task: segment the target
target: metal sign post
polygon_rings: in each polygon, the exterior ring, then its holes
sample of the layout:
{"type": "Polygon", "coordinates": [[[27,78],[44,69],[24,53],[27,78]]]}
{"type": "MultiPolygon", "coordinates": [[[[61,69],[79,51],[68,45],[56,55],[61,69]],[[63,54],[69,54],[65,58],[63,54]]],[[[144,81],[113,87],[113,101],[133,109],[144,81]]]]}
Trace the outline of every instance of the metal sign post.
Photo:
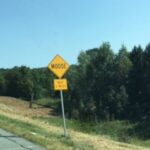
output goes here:
{"type": "Polygon", "coordinates": [[[64,136],[68,136],[67,135],[66,123],[65,118],[64,108],[63,97],[63,92],[64,91],[60,90],[60,95],[61,101],[62,113],[64,126],[64,136]]]}

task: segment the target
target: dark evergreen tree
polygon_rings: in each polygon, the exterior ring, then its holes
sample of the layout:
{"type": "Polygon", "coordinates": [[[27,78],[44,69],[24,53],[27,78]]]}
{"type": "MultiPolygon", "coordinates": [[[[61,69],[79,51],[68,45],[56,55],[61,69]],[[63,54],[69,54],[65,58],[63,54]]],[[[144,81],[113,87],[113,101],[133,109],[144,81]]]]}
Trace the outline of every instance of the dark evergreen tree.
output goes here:
{"type": "Polygon", "coordinates": [[[143,80],[142,84],[143,82],[142,86],[143,84],[142,88],[143,86],[142,97],[141,107],[142,113],[142,119],[147,120],[149,120],[150,118],[150,44],[148,44],[145,49],[144,52],[143,57],[144,61],[143,70],[144,68],[143,75],[143,80]]]}
{"type": "Polygon", "coordinates": [[[128,91],[129,95],[128,106],[126,110],[128,112],[128,116],[127,117],[131,119],[136,119],[134,120],[140,119],[140,118],[142,111],[140,107],[142,101],[143,95],[143,63],[143,51],[141,47],[140,46],[138,47],[134,47],[130,54],[130,59],[132,62],[132,68],[129,74],[129,78],[128,91]]]}

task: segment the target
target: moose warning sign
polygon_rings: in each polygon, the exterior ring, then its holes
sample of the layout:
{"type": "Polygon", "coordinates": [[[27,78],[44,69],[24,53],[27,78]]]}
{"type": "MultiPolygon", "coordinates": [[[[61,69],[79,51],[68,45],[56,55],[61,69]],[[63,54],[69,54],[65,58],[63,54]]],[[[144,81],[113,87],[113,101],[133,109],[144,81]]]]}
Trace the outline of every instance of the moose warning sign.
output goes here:
{"type": "Polygon", "coordinates": [[[49,63],[48,67],[58,78],[62,78],[66,71],[68,70],[69,66],[69,65],[61,56],[57,55],[56,55],[53,60],[49,63]]]}

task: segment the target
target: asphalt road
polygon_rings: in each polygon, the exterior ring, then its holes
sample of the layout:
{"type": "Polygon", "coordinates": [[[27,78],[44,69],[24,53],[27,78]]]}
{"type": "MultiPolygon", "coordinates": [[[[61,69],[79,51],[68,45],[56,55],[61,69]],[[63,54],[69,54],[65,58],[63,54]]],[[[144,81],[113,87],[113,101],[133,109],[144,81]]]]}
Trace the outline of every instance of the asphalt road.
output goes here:
{"type": "Polygon", "coordinates": [[[0,130],[0,150],[46,150],[41,147],[22,138],[18,137],[15,135],[11,133],[5,131],[1,129],[0,130]]]}

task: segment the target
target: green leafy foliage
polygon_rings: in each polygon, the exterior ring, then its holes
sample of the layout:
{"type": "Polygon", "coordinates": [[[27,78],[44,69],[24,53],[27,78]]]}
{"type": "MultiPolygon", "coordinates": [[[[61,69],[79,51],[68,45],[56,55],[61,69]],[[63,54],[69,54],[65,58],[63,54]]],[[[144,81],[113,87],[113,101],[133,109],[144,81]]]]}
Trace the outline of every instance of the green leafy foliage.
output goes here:
{"type": "MultiPolygon", "coordinates": [[[[65,76],[68,79],[69,89],[68,91],[64,92],[64,99],[66,116],[69,118],[73,118],[78,120],[91,121],[97,123],[103,121],[110,121],[118,119],[121,120],[127,119],[133,121],[145,121],[150,120],[150,50],[150,44],[144,49],[135,46],[131,52],[128,52],[126,47],[122,46],[117,54],[113,52],[109,43],[103,43],[99,48],[95,48],[84,51],[81,52],[78,57],[78,63],[71,66],[69,70],[65,76]]],[[[59,98],[59,92],[55,92],[53,89],[53,82],[54,76],[47,68],[43,68],[31,69],[22,65],[21,67],[15,67],[11,69],[0,69],[0,95],[6,95],[16,97],[21,97],[25,99],[30,99],[34,94],[34,99],[51,98],[59,98]]],[[[58,112],[61,112],[61,108],[60,103],[56,103],[55,107],[58,112]]],[[[49,102],[45,105],[52,105],[54,104],[49,102]]]]}

